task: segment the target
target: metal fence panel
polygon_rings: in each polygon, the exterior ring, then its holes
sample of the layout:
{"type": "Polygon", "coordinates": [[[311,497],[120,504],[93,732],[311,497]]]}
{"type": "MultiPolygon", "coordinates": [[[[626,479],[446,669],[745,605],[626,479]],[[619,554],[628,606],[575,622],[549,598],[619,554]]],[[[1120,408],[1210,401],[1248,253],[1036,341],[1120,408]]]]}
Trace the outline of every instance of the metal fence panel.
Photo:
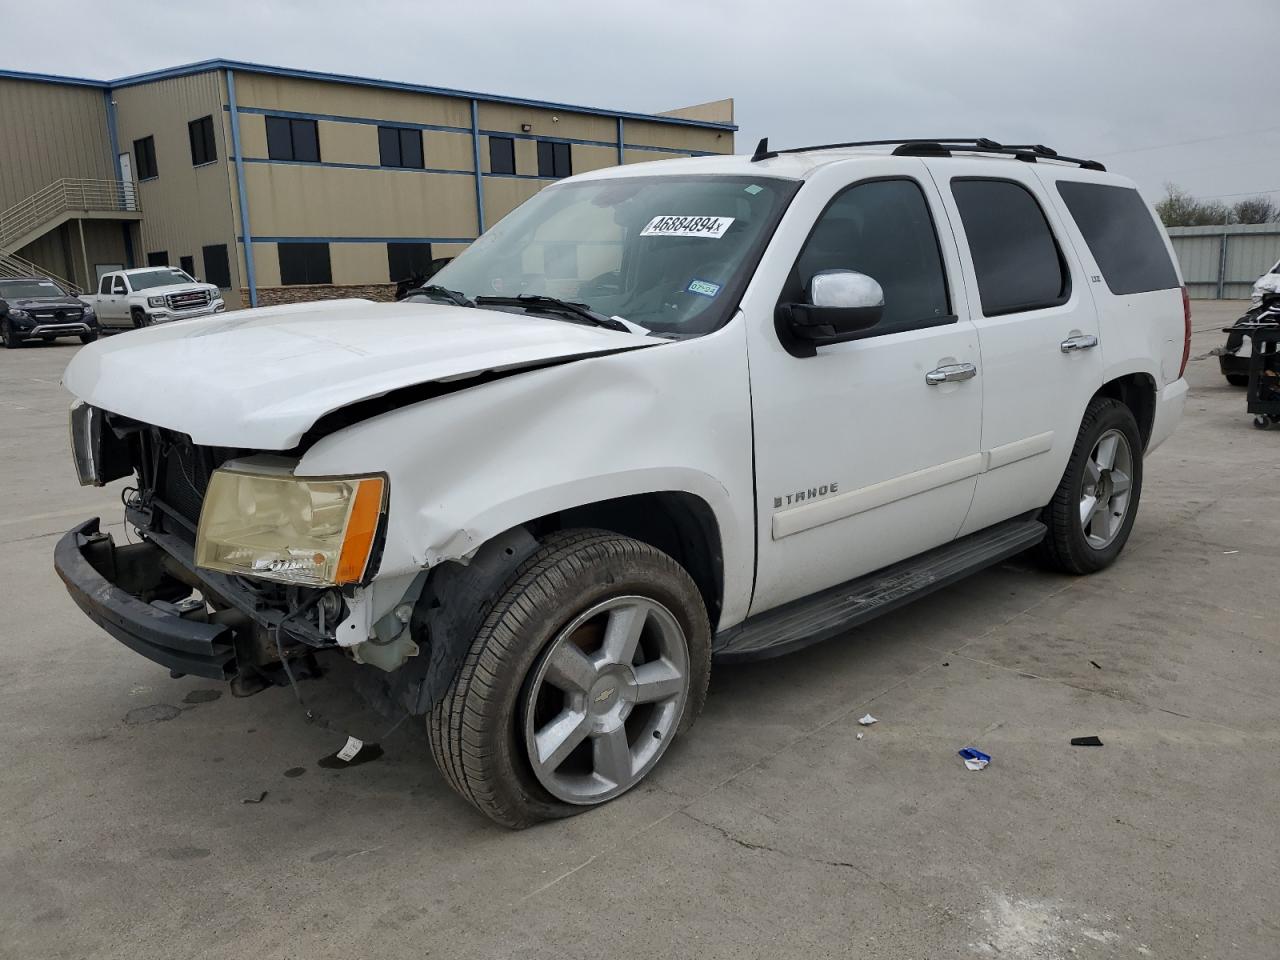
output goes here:
{"type": "Polygon", "coordinates": [[[1191,297],[1201,299],[1247,299],[1257,278],[1268,271],[1280,258],[1280,224],[1267,224],[1169,228],[1169,234],[1191,297]]]}

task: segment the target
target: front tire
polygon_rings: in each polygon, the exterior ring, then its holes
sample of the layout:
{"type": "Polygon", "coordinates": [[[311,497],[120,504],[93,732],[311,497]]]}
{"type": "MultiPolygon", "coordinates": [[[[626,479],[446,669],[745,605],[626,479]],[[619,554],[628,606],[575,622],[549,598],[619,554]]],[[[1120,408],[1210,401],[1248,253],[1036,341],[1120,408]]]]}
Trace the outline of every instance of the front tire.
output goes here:
{"type": "Polygon", "coordinates": [[[99,337],[99,333],[96,329],[92,331],[79,335],[80,342],[83,344],[88,344],[96,341],[99,337]]]}
{"type": "Polygon", "coordinates": [[[134,327],[140,329],[149,326],[151,322],[149,316],[144,310],[135,307],[131,309],[131,316],[134,327]]]}
{"type": "Polygon", "coordinates": [[[525,562],[489,612],[456,676],[429,714],[428,728],[435,760],[451,788],[503,827],[524,828],[539,821],[575,815],[623,794],[640,782],[659,761],[674,738],[690,727],[704,704],[710,667],[710,630],[702,596],[686,571],[669,556],[642,542],[604,531],[572,531],[554,534],[525,562]]]}
{"type": "Polygon", "coordinates": [[[1128,407],[1113,398],[1096,397],[1088,404],[1068,465],[1052,501],[1042,511],[1041,519],[1049,529],[1039,547],[1040,559],[1053,569],[1078,575],[1096,572],[1110,565],[1124,548],[1136,517],[1142,488],[1142,439],[1135,419],[1128,407]]]}
{"type": "Polygon", "coordinates": [[[8,320],[5,320],[0,326],[0,339],[6,349],[16,349],[22,345],[23,341],[17,336],[8,320]]]}

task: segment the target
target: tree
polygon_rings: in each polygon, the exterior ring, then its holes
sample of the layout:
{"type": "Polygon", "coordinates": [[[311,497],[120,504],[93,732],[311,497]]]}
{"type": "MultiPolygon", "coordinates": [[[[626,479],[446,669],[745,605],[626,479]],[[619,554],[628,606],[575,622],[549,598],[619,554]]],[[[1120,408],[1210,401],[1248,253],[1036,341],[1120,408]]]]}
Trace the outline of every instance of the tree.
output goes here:
{"type": "Polygon", "coordinates": [[[1245,224],[1259,224],[1272,222],[1277,220],[1277,209],[1275,203],[1266,196],[1260,195],[1240,201],[1233,206],[1231,213],[1233,222],[1245,224]]]}
{"type": "Polygon", "coordinates": [[[1206,202],[1198,200],[1177,185],[1170,183],[1165,183],[1166,196],[1156,204],[1156,210],[1165,226],[1193,226],[1226,224],[1230,222],[1233,211],[1221,202],[1206,202]]]}

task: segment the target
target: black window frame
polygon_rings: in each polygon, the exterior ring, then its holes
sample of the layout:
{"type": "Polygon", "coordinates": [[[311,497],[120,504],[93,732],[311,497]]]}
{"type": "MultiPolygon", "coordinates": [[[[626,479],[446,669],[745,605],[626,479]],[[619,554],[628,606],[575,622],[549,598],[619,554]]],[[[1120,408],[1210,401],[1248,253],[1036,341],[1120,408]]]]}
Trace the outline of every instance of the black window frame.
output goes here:
{"type": "Polygon", "coordinates": [[[1073,295],[1075,280],[1061,240],[1041,200],[1031,188],[1019,180],[1003,177],[957,176],[948,180],[952,201],[956,207],[958,217],[964,233],[964,243],[974,270],[978,311],[985,319],[1050,309],[1067,304],[1073,295]],[[1013,185],[1026,193],[1035,205],[1054,244],[1063,281],[1059,296],[1054,300],[1040,303],[1022,304],[1002,308],[993,312],[987,312],[981,293],[981,280],[978,275],[968,231],[960,205],[954,194],[954,185],[958,182],[989,182],[1013,185]]]}
{"type": "Polygon", "coordinates": [[[1155,218],[1136,187],[1067,178],[1061,178],[1055,181],[1058,194],[1080,234],[1111,294],[1117,297],[1174,290],[1180,287],[1176,266],[1155,218]],[[1118,238],[1123,243],[1106,245],[1107,238],[1094,234],[1095,222],[1082,223],[1081,212],[1076,209],[1077,199],[1084,199],[1078,195],[1074,198],[1069,196],[1077,187],[1085,190],[1120,191],[1126,195],[1124,200],[1133,202],[1132,211],[1141,221],[1142,227],[1131,223],[1128,235],[1118,238]],[[1159,264],[1149,263],[1144,267],[1131,263],[1117,263],[1113,255],[1116,246],[1128,247],[1131,256],[1138,243],[1146,243],[1150,252],[1159,251],[1159,264]],[[1152,271],[1164,273],[1160,285],[1150,285],[1152,271]],[[1140,239],[1134,235],[1134,229],[1146,235],[1140,239]]]}
{"type": "Polygon", "coordinates": [[[136,179],[140,182],[151,180],[158,178],[158,166],[156,161],[154,135],[149,135],[133,142],[133,151],[136,179]]]}
{"type": "Polygon", "coordinates": [[[562,179],[572,176],[572,159],[571,144],[559,140],[537,139],[538,177],[562,179]]]}
{"type": "Polygon", "coordinates": [[[282,286],[332,285],[332,266],[329,242],[282,242],[277,244],[277,252],[282,286]],[[302,264],[294,261],[294,254],[311,254],[323,251],[323,260],[317,259],[315,263],[302,264]],[[301,264],[305,277],[294,279],[286,279],[286,273],[296,277],[292,270],[301,264]],[[323,270],[315,270],[322,263],[323,270]],[[286,253],[289,263],[286,271],[286,253]]]}
{"type": "Polygon", "coordinates": [[[194,255],[181,255],[179,258],[179,269],[191,276],[196,278],[197,274],[195,268],[194,255]]]}
{"type": "Polygon", "coordinates": [[[189,122],[188,127],[190,148],[193,168],[216,162],[218,158],[212,115],[208,115],[189,122]]]}
{"type": "Polygon", "coordinates": [[[400,169],[425,169],[425,148],[421,129],[391,125],[379,125],[377,129],[378,133],[379,155],[380,166],[385,168],[400,169]],[[417,163],[405,162],[406,143],[415,145],[410,151],[416,150],[417,163]]]}
{"type": "Polygon", "coordinates": [[[146,267],[167,267],[171,266],[168,259],[169,255],[167,250],[159,250],[145,253],[146,267]]]}
{"type": "Polygon", "coordinates": [[[314,119],[293,117],[281,115],[265,115],[264,120],[266,129],[269,160],[302,163],[321,163],[322,159],[318,131],[318,122],[314,119]],[[310,132],[305,141],[314,141],[314,158],[307,156],[299,156],[299,143],[304,141],[298,133],[305,130],[310,132]],[[281,139],[287,131],[287,146],[281,139]]]}
{"type": "Polygon", "coordinates": [[[508,136],[497,136],[489,135],[488,141],[490,173],[505,175],[515,175],[517,171],[515,151],[515,138],[508,136]],[[505,144],[505,150],[509,150],[510,169],[499,169],[495,161],[495,147],[497,143],[505,144]]]}
{"type": "Polygon", "coordinates": [[[387,252],[389,281],[394,283],[412,278],[416,275],[429,276],[432,262],[432,244],[428,242],[407,240],[403,241],[390,241],[386,242],[387,252]],[[421,261],[423,269],[414,274],[414,265],[425,251],[425,258],[421,261]],[[402,257],[406,258],[408,269],[407,273],[396,261],[402,257]]]}
{"type": "Polygon", "coordinates": [[[204,280],[222,289],[231,289],[230,261],[227,244],[203,245],[201,253],[204,270],[203,275],[204,280]],[[214,259],[211,263],[211,254],[214,259]]]}
{"type": "MultiPolygon", "coordinates": [[[[799,273],[800,262],[819,226],[831,208],[853,189],[869,184],[887,182],[906,182],[912,184],[919,192],[927,212],[941,272],[947,313],[903,324],[882,327],[878,324],[848,338],[852,340],[886,336],[958,323],[959,317],[956,312],[949,266],[938,227],[938,213],[930,202],[930,195],[920,178],[908,175],[888,175],[862,179],[846,185],[833,195],[814,219],[789,271],[779,301],[779,306],[789,303],[803,302],[805,294],[799,273]]],[[[775,311],[777,332],[784,345],[792,344],[794,339],[783,320],[783,311],[775,311]]]]}

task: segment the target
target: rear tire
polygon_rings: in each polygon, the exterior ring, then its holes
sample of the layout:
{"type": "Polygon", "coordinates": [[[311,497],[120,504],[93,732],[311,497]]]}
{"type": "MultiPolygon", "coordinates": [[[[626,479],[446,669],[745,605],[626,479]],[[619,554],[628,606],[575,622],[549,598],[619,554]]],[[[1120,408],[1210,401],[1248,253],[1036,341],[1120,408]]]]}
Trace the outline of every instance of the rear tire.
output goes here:
{"type": "Polygon", "coordinates": [[[1052,501],[1042,510],[1041,519],[1049,529],[1038,548],[1040,560],[1053,569],[1077,575],[1096,572],[1110,565],[1124,548],[1136,517],[1142,488],[1142,442],[1135,418],[1127,406],[1112,398],[1096,397],[1088,404],[1068,465],[1052,501]]]}
{"type": "Polygon", "coordinates": [[[449,786],[493,821],[513,829],[584,812],[630,790],[654,768],[675,736],[689,729],[704,704],[710,668],[710,630],[702,596],[686,571],[666,554],[642,542],[604,531],[582,530],[553,534],[522,565],[487,615],[455,677],[426,720],[435,760],[449,786]],[[613,638],[634,638],[616,647],[613,638]]]}

